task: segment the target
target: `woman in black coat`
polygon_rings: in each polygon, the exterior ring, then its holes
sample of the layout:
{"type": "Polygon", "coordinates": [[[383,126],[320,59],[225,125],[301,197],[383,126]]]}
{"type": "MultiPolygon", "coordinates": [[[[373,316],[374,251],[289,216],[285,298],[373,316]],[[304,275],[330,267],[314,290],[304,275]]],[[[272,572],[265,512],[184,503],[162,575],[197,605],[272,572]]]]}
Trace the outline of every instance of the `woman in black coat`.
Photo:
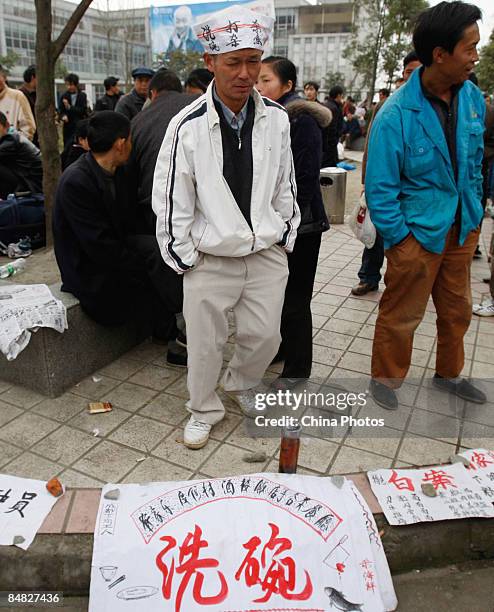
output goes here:
{"type": "Polygon", "coordinates": [[[291,143],[297,187],[297,200],[301,214],[301,221],[293,252],[288,255],[289,277],[286,289],[281,324],[282,342],[277,356],[280,361],[284,359],[284,366],[278,386],[285,387],[293,386],[302,379],[310,378],[312,362],[312,317],[310,308],[322,233],[330,228],[324,208],[320,188],[320,172],[323,143],[322,130],[330,124],[332,118],[331,113],[324,105],[304,100],[295,93],[296,81],[296,66],[286,58],[270,57],[263,61],[257,88],[262,95],[283,105],[288,113],[291,129],[291,143]]]}

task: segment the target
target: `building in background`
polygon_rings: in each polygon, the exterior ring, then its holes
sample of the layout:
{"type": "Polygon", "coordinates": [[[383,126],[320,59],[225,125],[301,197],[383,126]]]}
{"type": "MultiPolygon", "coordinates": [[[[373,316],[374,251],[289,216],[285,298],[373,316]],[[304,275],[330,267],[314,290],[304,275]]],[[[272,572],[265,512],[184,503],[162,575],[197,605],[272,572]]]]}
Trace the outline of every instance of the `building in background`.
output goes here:
{"type": "Polygon", "coordinates": [[[325,87],[325,77],[329,75],[339,73],[343,76],[345,87],[353,92],[357,89],[351,62],[346,58],[345,49],[350,41],[353,21],[353,5],[352,1],[330,0],[311,5],[305,0],[276,0],[275,50],[277,54],[290,58],[298,68],[298,78],[300,87],[307,80],[314,80],[320,83],[323,91],[325,87]]]}
{"type": "MultiPolygon", "coordinates": [[[[152,26],[157,8],[132,9],[108,11],[89,8],[61,56],[57,76],[57,90],[63,91],[63,72],[74,72],[78,74],[91,104],[104,93],[103,80],[109,75],[118,77],[123,85],[131,86],[131,70],[140,65],[151,65],[153,60],[152,26]]],[[[348,90],[355,92],[355,80],[351,65],[345,56],[345,49],[350,39],[353,20],[352,0],[328,0],[312,5],[306,0],[275,0],[274,54],[290,58],[298,68],[300,87],[307,80],[319,81],[324,92],[327,74],[342,73],[348,90]]],[[[21,83],[24,69],[35,61],[36,16],[33,0],[0,0],[0,55],[6,55],[12,51],[20,57],[18,64],[12,69],[10,80],[15,87],[21,83]]],[[[75,4],[64,0],[53,0],[53,20],[55,32],[59,32],[73,12],[75,4]]]]}
{"type": "MultiPolygon", "coordinates": [[[[69,41],[60,59],[57,77],[57,90],[63,90],[63,72],[73,72],[77,73],[91,103],[104,94],[103,79],[110,75],[120,78],[123,84],[131,82],[130,74],[132,69],[139,65],[151,65],[151,51],[148,9],[134,9],[122,11],[102,11],[90,8],[69,41]]],[[[6,55],[10,52],[16,53],[20,59],[18,63],[12,70],[9,79],[15,86],[21,83],[24,69],[35,61],[36,16],[33,0],[0,0],[0,55],[6,55]]],[[[59,33],[71,15],[76,5],[64,0],[53,0],[53,24],[55,33],[59,33]]]]}

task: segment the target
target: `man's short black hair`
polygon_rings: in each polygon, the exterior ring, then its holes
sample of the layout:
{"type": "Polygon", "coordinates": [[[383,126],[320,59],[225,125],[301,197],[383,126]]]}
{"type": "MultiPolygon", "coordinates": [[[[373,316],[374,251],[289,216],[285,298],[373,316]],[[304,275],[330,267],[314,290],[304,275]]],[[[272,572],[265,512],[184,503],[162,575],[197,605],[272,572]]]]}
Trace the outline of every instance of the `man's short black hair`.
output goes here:
{"type": "Polygon", "coordinates": [[[343,95],[344,94],[344,90],[342,86],[336,85],[331,88],[329,92],[329,97],[333,99],[337,98],[339,95],[343,95]]]}
{"type": "Polygon", "coordinates": [[[385,97],[389,97],[390,95],[390,90],[386,88],[382,88],[377,92],[380,94],[384,96],[385,97]]]}
{"type": "Polygon", "coordinates": [[[205,93],[214,76],[210,71],[204,68],[199,68],[191,71],[185,83],[185,87],[193,87],[201,90],[205,93]]]}
{"type": "Polygon", "coordinates": [[[89,121],[91,120],[87,119],[83,119],[83,120],[78,121],[75,128],[74,138],[76,143],[78,143],[78,139],[80,138],[87,139],[88,137],[89,121]]]}
{"type": "Polygon", "coordinates": [[[65,83],[68,83],[77,86],[79,85],[79,76],[74,73],[70,73],[66,75],[64,79],[65,83]]]}
{"type": "Polygon", "coordinates": [[[312,87],[314,88],[316,92],[318,92],[320,87],[319,83],[318,83],[314,81],[307,81],[304,85],[304,91],[306,87],[312,87]]]}
{"type": "Polygon", "coordinates": [[[405,57],[403,61],[403,68],[406,69],[406,68],[410,63],[420,61],[418,56],[415,50],[411,50],[405,57]]]}
{"type": "Polygon", "coordinates": [[[120,80],[113,76],[108,76],[104,81],[104,86],[106,91],[107,91],[111,88],[117,85],[119,81],[120,80]]]}
{"type": "Polygon", "coordinates": [[[153,90],[160,94],[163,91],[174,91],[182,93],[182,86],[180,80],[174,71],[164,68],[162,68],[157,71],[150,81],[148,89],[150,93],[153,90]]]}
{"type": "Polygon", "coordinates": [[[0,125],[4,127],[8,126],[7,125],[8,120],[6,116],[3,112],[0,111],[0,125]]]}
{"type": "Polygon", "coordinates": [[[425,66],[430,66],[433,62],[433,50],[437,47],[441,47],[451,54],[463,35],[465,29],[473,25],[482,18],[482,12],[477,6],[457,0],[452,2],[444,1],[433,7],[426,9],[418,17],[413,34],[413,45],[417,53],[420,62],[425,66]]]}
{"type": "Polygon", "coordinates": [[[87,136],[90,149],[95,153],[104,153],[110,150],[117,139],[122,138],[128,139],[130,132],[130,121],[125,115],[111,111],[101,111],[96,113],[89,119],[89,123],[87,136]]]}
{"type": "Polygon", "coordinates": [[[35,65],[31,65],[24,71],[23,75],[23,79],[25,83],[29,84],[36,75],[36,69],[35,65]]]}

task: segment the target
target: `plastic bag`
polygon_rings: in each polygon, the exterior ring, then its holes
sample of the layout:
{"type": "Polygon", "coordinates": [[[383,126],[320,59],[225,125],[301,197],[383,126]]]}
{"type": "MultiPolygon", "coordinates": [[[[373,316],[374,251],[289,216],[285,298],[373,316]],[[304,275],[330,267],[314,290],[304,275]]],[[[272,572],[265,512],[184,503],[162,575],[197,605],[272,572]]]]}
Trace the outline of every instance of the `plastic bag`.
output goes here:
{"type": "Polygon", "coordinates": [[[376,238],[376,230],[374,225],[371,220],[365,197],[365,192],[360,196],[360,200],[352,212],[349,218],[349,225],[357,239],[363,243],[366,248],[373,248],[376,238]]]}

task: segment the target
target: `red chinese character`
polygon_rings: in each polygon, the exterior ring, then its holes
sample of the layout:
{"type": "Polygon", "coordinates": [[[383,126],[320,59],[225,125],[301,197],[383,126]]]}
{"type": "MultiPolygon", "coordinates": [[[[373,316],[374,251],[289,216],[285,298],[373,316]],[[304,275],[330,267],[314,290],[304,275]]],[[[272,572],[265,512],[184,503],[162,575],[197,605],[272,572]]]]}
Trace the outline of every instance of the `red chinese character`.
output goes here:
{"type": "Polygon", "coordinates": [[[414,486],[411,479],[406,477],[402,477],[398,478],[398,473],[394,470],[392,470],[392,475],[389,480],[388,483],[394,484],[398,490],[408,490],[413,492],[415,491],[414,486]]]}
{"type": "Polygon", "coordinates": [[[457,488],[457,485],[453,484],[454,477],[448,474],[442,470],[436,470],[432,469],[428,472],[425,472],[424,475],[423,482],[430,482],[436,491],[440,486],[444,489],[448,489],[448,486],[457,488]]]}
{"type": "Polygon", "coordinates": [[[228,594],[228,587],[225,577],[221,572],[217,572],[220,582],[220,589],[217,595],[207,596],[202,596],[202,589],[204,582],[204,574],[201,570],[219,567],[219,562],[213,558],[199,559],[201,548],[207,548],[208,541],[201,539],[202,531],[200,527],[195,525],[194,533],[188,533],[179,549],[179,559],[177,567],[173,558],[169,567],[165,564],[163,560],[167,553],[175,547],[177,543],[174,537],[164,536],[159,539],[167,543],[166,547],[156,556],[156,565],[163,575],[162,591],[164,599],[170,600],[172,596],[172,584],[175,573],[183,576],[178,588],[175,603],[175,612],[180,612],[184,594],[191,579],[194,579],[192,594],[197,604],[204,605],[219,604],[225,600],[228,594]]]}
{"type": "Polygon", "coordinates": [[[374,563],[366,559],[364,559],[360,564],[360,566],[366,570],[368,570],[372,565],[374,563]]]}
{"type": "Polygon", "coordinates": [[[296,568],[294,559],[287,555],[282,558],[278,557],[283,553],[292,549],[292,542],[287,538],[278,538],[279,529],[275,524],[269,523],[271,534],[269,541],[262,549],[260,561],[253,556],[261,543],[261,539],[255,535],[243,546],[248,552],[235,575],[235,580],[240,581],[243,571],[246,584],[249,587],[259,584],[265,593],[261,598],[253,600],[256,604],[268,602],[273,594],[278,594],[286,600],[304,601],[309,599],[313,592],[313,586],[309,573],[305,570],[305,587],[298,593],[293,592],[296,586],[296,568]],[[267,551],[271,551],[271,561],[268,566],[266,560],[267,551]],[[261,569],[265,570],[267,566],[267,570],[263,578],[261,578],[261,569]]]}
{"type": "Polygon", "coordinates": [[[485,468],[489,465],[494,464],[494,462],[487,459],[484,453],[473,452],[471,460],[470,467],[474,469],[481,468],[485,468]]]}

